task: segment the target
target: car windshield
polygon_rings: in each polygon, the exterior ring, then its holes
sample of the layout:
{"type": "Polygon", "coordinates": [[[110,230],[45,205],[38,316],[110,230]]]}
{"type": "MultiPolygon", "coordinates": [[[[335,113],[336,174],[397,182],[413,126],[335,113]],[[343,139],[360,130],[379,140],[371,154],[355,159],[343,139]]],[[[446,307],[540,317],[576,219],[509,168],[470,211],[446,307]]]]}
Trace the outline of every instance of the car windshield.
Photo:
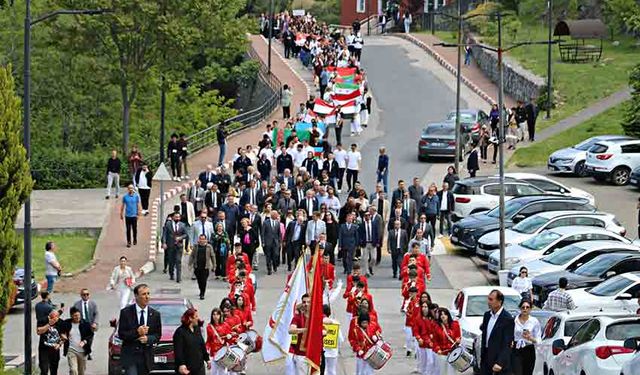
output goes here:
{"type": "Polygon", "coordinates": [[[525,219],[514,226],[511,229],[519,233],[530,234],[534,233],[549,221],[550,219],[535,215],[525,219]]]}
{"type": "Polygon", "coordinates": [[[609,340],[623,341],[629,338],[635,338],[640,336],[640,320],[633,320],[629,321],[626,321],[614,323],[610,325],[606,328],[605,337],[609,340]]]}
{"type": "MultiPolygon", "coordinates": [[[[465,112],[461,112],[460,115],[460,122],[466,123],[475,122],[475,116],[473,113],[465,112]]],[[[456,117],[456,112],[450,112],[447,117],[447,120],[450,120],[455,121],[456,117]]]]}
{"type": "Polygon", "coordinates": [[[601,275],[605,271],[611,267],[621,259],[630,255],[626,254],[605,254],[597,257],[577,268],[574,272],[579,275],[592,277],[601,275]]]}
{"type": "MultiPolygon", "coordinates": [[[[521,201],[517,201],[512,200],[505,202],[505,218],[509,218],[513,216],[517,212],[521,209],[524,204],[525,203],[521,201]]],[[[487,215],[494,218],[498,218],[500,213],[498,205],[496,207],[489,211],[487,215]]]]}
{"type": "Polygon", "coordinates": [[[527,240],[523,241],[520,245],[528,249],[537,251],[545,248],[549,245],[556,240],[562,236],[555,232],[549,231],[545,231],[527,240]]]}
{"type": "Polygon", "coordinates": [[[621,276],[616,276],[605,281],[596,286],[588,291],[590,294],[598,296],[613,296],[618,294],[625,289],[631,285],[633,281],[625,277],[621,276]]]}
{"type": "Polygon", "coordinates": [[[588,139],[574,146],[573,148],[583,151],[587,151],[596,141],[597,143],[597,139],[591,138],[592,139],[588,139]]]}
{"type": "Polygon", "coordinates": [[[444,136],[453,135],[455,132],[455,128],[451,126],[444,125],[438,124],[434,124],[432,125],[428,125],[423,131],[422,135],[425,136],[444,136]]]}
{"type": "MultiPolygon", "coordinates": [[[[469,296],[467,301],[466,316],[469,317],[474,317],[483,316],[488,309],[487,304],[487,296],[469,296]]],[[[510,311],[519,310],[518,306],[521,300],[521,296],[505,295],[504,308],[505,310],[510,311]]]]}
{"type": "Polygon", "coordinates": [[[573,245],[569,245],[542,258],[541,261],[554,265],[563,265],[567,263],[584,252],[586,249],[573,245]]]}
{"type": "Polygon", "coordinates": [[[186,310],[186,307],[182,304],[150,304],[151,307],[159,312],[161,316],[163,325],[172,325],[179,326],[181,323],[181,318],[183,314],[186,310]]]}

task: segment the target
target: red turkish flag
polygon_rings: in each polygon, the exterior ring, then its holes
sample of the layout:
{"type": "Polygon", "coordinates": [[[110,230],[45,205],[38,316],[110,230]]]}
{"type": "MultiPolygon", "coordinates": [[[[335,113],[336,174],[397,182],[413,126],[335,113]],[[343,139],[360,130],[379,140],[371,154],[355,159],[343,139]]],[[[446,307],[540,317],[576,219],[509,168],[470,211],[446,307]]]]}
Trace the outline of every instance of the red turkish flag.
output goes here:
{"type": "Polygon", "coordinates": [[[311,292],[311,300],[309,318],[307,322],[306,349],[306,358],[312,373],[320,370],[321,358],[321,354],[323,350],[323,283],[321,265],[320,252],[316,251],[313,262],[313,282],[311,292]]]}

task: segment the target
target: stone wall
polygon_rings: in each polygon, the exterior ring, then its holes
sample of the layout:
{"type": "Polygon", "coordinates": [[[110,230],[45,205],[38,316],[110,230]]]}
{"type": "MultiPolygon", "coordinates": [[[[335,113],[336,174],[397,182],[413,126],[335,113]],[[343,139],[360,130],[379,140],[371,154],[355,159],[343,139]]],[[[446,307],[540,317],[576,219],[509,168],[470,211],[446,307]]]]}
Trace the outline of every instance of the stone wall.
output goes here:
{"type": "MultiPolygon", "coordinates": [[[[515,61],[507,57],[503,57],[503,73],[504,93],[512,97],[517,100],[527,101],[540,95],[541,89],[546,85],[546,80],[539,76],[524,68],[515,61]]],[[[491,80],[497,84],[498,80],[498,76],[497,53],[483,49],[477,46],[472,46],[473,58],[479,67],[491,80]]],[[[470,44],[475,44],[476,42],[473,35],[468,35],[467,39],[470,44]]]]}

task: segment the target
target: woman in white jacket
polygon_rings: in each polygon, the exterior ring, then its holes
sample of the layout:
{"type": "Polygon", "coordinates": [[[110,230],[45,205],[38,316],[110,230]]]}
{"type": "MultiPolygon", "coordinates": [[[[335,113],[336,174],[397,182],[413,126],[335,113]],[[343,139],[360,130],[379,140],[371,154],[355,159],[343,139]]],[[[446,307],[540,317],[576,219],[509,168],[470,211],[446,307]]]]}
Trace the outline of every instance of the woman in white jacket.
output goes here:
{"type": "Polygon", "coordinates": [[[120,300],[120,310],[129,304],[131,291],[135,282],[135,275],[131,268],[127,264],[127,258],[123,255],[119,260],[119,265],[114,268],[112,272],[109,284],[109,289],[116,290],[118,293],[120,300]]]}

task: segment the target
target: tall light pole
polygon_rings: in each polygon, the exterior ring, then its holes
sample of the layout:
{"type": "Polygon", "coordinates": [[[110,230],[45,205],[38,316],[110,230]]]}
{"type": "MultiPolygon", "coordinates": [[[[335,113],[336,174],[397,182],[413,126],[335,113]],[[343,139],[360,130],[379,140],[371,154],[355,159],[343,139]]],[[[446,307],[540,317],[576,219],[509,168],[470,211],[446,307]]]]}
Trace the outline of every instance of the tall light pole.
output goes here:
{"type": "MultiPolygon", "coordinates": [[[[31,149],[30,112],[31,78],[31,28],[37,24],[46,20],[63,14],[76,15],[93,15],[111,12],[111,10],[96,9],[78,10],[66,10],[64,9],[46,13],[32,20],[30,4],[31,0],[26,0],[25,5],[24,34],[24,54],[23,83],[24,88],[23,99],[23,143],[26,153],[27,160],[30,164],[31,149]]],[[[24,240],[24,326],[24,374],[32,375],[32,343],[31,336],[32,332],[31,315],[31,304],[32,296],[31,291],[32,275],[32,234],[31,211],[30,194],[25,201],[24,206],[24,230],[23,234],[24,240]]]]}
{"type": "Polygon", "coordinates": [[[456,155],[455,160],[455,167],[456,173],[460,173],[460,169],[459,166],[462,152],[461,141],[460,115],[461,77],[461,69],[462,65],[461,61],[462,57],[462,23],[463,21],[461,7],[461,1],[457,0],[457,10],[458,14],[457,19],[458,23],[457,48],[457,61],[456,84],[456,107],[455,130],[455,151],[456,155]]]}
{"type": "Polygon", "coordinates": [[[268,73],[271,74],[271,55],[272,53],[271,49],[273,33],[273,24],[274,18],[273,11],[274,3],[273,5],[274,0],[270,0],[269,7],[269,19],[268,46],[268,73]]]}
{"type": "Polygon", "coordinates": [[[547,59],[548,57],[547,66],[547,101],[546,118],[550,119],[551,115],[552,97],[552,39],[553,17],[552,12],[553,8],[553,4],[552,0],[547,0],[548,31],[548,42],[547,59]]]}

